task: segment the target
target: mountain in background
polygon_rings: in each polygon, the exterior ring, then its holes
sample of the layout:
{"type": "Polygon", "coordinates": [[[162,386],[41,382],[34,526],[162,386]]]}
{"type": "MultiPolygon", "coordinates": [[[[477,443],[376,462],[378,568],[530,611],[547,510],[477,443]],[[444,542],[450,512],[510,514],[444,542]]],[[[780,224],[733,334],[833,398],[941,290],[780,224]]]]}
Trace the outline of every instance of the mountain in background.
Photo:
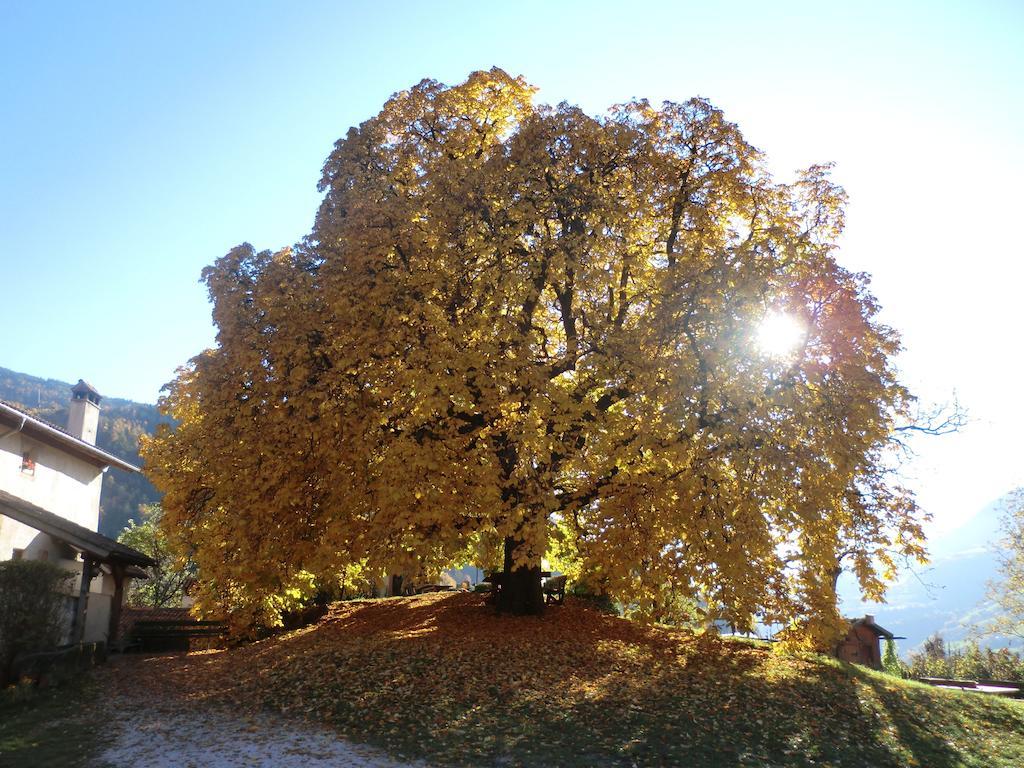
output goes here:
{"type": "MultiPolygon", "coordinates": [[[[902,570],[888,590],[885,604],[861,602],[852,577],[844,573],[839,586],[841,608],[844,615],[852,617],[873,614],[880,625],[906,639],[898,643],[901,655],[919,649],[925,639],[937,632],[952,646],[969,638],[975,625],[981,624],[991,617],[996,608],[986,601],[986,582],[999,578],[998,567],[993,551],[1000,536],[999,524],[1005,505],[1005,498],[990,504],[960,526],[928,541],[931,561],[928,565],[902,570]]],[[[981,638],[980,643],[994,648],[1007,647],[1021,651],[1021,643],[1006,637],[981,638]]]]}
{"type": "MultiPolygon", "coordinates": [[[[142,466],[139,454],[139,436],[153,433],[157,424],[168,420],[160,414],[156,406],[112,397],[104,397],[101,403],[97,447],[135,466],[142,466]]],[[[61,428],[66,425],[72,384],[56,380],[39,378],[0,367],[0,399],[27,410],[36,416],[61,428]]],[[[140,521],[139,505],[157,503],[162,496],[141,473],[132,473],[111,469],[105,473],[102,487],[100,521],[100,532],[114,539],[131,520],[140,521]]]]}

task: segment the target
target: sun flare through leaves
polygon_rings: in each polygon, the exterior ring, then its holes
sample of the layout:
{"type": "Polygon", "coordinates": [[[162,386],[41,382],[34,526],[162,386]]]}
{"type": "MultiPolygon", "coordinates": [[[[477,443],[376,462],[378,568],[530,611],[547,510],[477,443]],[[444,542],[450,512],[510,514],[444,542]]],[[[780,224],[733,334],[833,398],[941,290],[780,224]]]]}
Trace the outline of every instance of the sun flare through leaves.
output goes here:
{"type": "Polygon", "coordinates": [[[771,357],[778,358],[784,358],[794,355],[808,336],[808,330],[803,323],[791,315],[781,312],[773,312],[764,317],[757,329],[757,345],[760,351],[771,357]]]}

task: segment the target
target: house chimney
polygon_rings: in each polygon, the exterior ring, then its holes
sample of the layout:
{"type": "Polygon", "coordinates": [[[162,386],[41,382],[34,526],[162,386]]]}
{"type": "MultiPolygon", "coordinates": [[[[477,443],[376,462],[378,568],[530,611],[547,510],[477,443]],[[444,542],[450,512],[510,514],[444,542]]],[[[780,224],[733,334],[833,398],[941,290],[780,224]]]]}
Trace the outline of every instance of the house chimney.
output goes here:
{"type": "Polygon", "coordinates": [[[72,389],[72,397],[69,409],[67,431],[74,436],[92,445],[96,445],[101,395],[90,385],[81,378],[72,389]]]}
{"type": "Polygon", "coordinates": [[[864,617],[864,624],[871,625],[875,624],[875,616],[871,614],[866,614],[864,617]]]}

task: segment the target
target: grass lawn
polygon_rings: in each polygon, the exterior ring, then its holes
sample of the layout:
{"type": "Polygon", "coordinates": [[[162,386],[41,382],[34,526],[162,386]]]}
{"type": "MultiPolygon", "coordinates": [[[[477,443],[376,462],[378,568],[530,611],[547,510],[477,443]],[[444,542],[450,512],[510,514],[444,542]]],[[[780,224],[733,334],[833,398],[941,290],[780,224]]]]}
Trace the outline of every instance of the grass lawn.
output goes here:
{"type": "Polygon", "coordinates": [[[85,680],[55,688],[33,691],[0,690],[0,768],[47,768],[51,766],[65,768],[83,768],[92,765],[92,761],[102,748],[100,740],[104,719],[97,705],[95,683],[85,680]]]}
{"type": "Polygon", "coordinates": [[[238,708],[268,708],[331,726],[351,740],[381,745],[395,755],[421,757],[436,765],[565,767],[616,766],[973,766],[988,768],[1024,765],[1024,701],[1007,701],[980,694],[937,690],[822,657],[783,657],[755,644],[726,641],[604,616],[578,604],[550,607],[544,617],[496,617],[479,594],[439,594],[338,604],[316,625],[229,651],[143,658],[120,666],[107,685],[155,700],[176,696],[231,704],[238,708]]]}

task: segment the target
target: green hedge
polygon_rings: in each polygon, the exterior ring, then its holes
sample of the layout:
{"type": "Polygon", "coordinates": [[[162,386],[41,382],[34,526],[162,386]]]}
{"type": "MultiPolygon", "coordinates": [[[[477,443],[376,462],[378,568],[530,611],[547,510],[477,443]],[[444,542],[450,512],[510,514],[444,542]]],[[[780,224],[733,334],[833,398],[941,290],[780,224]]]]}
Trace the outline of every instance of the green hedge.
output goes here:
{"type": "Polygon", "coordinates": [[[75,578],[75,574],[50,563],[42,561],[15,560],[0,562],[0,685],[8,681],[15,656],[21,653],[47,651],[56,648],[61,638],[66,584],[75,578]]]}

